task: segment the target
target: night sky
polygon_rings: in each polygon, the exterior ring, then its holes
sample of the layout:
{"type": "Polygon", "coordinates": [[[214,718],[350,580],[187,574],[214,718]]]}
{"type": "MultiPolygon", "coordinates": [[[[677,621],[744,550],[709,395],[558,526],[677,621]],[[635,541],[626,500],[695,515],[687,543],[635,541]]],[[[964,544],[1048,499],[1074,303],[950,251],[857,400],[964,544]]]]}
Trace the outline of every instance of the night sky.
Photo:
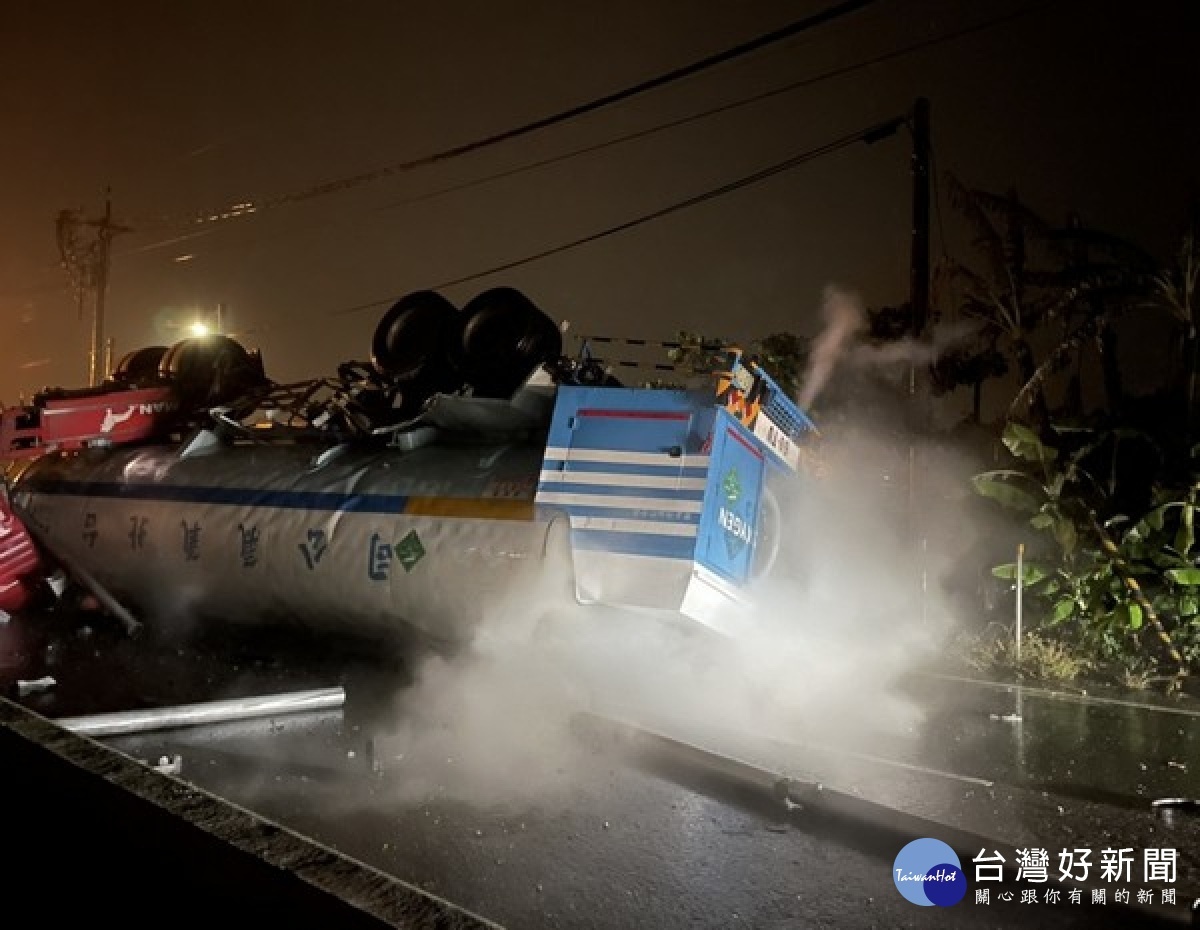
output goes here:
{"type": "MultiPolygon", "coordinates": [[[[1076,210],[1087,224],[1124,235],[1164,258],[1178,240],[1189,200],[1200,194],[1198,5],[1190,0],[1032,2],[885,0],[787,42],[597,113],[471,155],[242,218],[195,226],[190,218],[241,202],[259,202],[477,139],[587,101],[750,39],[829,5],[830,0],[536,2],[192,2],[40,3],[9,0],[0,27],[0,102],[5,117],[0,156],[0,402],[48,385],[84,385],[89,334],[57,259],[54,216],[68,206],[97,217],[111,186],[115,217],[135,230],[115,239],[107,310],[117,353],[182,337],[181,325],[223,303],[229,329],[263,351],[268,374],[281,381],[330,373],[339,361],[368,356],[371,332],[387,304],[349,314],[341,310],[449,281],[622,223],[908,110],[919,94],[930,98],[937,172],[952,172],[971,186],[1018,191],[1026,202],[1055,222],[1076,210]],[[1024,10],[1032,12],[955,40],[661,133],[441,196],[429,193],[638,130],[1024,10]]],[[[787,328],[811,335],[823,286],[832,282],[859,291],[868,304],[898,304],[907,296],[910,222],[909,136],[904,132],[871,146],[852,146],[750,188],[575,250],[444,291],[459,306],[489,285],[517,286],[576,333],[667,339],[682,327],[744,340],[787,328]]],[[[934,253],[964,254],[961,226],[943,191],[934,224],[934,253]]]]}

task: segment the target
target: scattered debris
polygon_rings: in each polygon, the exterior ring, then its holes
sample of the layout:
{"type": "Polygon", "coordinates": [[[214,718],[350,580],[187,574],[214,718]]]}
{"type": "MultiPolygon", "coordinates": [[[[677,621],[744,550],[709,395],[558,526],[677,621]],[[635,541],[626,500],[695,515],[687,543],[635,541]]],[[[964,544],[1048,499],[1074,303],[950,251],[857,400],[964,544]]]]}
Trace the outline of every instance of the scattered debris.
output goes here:
{"type": "Polygon", "coordinates": [[[172,775],[179,775],[182,771],[182,756],[177,754],[170,758],[166,755],[160,756],[157,764],[152,767],[161,774],[172,775]]]}
{"type": "Polygon", "coordinates": [[[1019,714],[1008,714],[1000,715],[992,713],[994,714],[989,714],[989,719],[1007,723],[1017,723],[1023,720],[1022,716],[1019,714]]]}
{"type": "Polygon", "coordinates": [[[1189,813],[1200,813],[1200,799],[1188,798],[1163,798],[1154,800],[1150,803],[1156,813],[1171,811],[1185,811],[1189,813]]]}
{"type": "Polygon", "coordinates": [[[383,776],[385,772],[383,760],[379,757],[374,738],[367,738],[365,746],[365,757],[371,772],[376,776],[383,776]]]}
{"type": "Polygon", "coordinates": [[[65,592],[67,584],[67,574],[61,569],[56,569],[53,573],[46,578],[46,583],[54,595],[57,600],[62,598],[65,592]]]}
{"type": "Polygon", "coordinates": [[[1155,817],[1167,828],[1180,826],[1183,820],[1193,818],[1200,814],[1200,799],[1186,798],[1165,798],[1152,801],[1151,806],[1155,817]]]}
{"type": "Polygon", "coordinates": [[[1178,769],[1185,772],[1187,771],[1187,765],[1183,763],[1172,760],[1168,760],[1167,764],[1169,768],[1170,767],[1178,769]]]}
{"type": "Polygon", "coordinates": [[[16,687],[18,697],[23,698],[32,694],[44,692],[56,686],[57,682],[52,676],[45,676],[41,678],[33,680],[17,680],[16,687]]]}

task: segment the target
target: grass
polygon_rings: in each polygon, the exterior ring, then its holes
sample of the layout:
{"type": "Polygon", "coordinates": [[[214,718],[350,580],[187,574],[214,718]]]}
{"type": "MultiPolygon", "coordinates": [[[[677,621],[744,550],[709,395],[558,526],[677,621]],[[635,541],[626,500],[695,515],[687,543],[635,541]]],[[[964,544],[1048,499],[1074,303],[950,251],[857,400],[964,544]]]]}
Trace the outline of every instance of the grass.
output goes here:
{"type": "Polygon", "coordinates": [[[1072,682],[1095,671],[1095,662],[1067,643],[1035,632],[1023,634],[1019,659],[1014,636],[1009,633],[1002,635],[987,634],[969,638],[961,643],[958,650],[961,659],[974,670],[990,674],[1005,673],[1019,677],[1045,682],[1072,682]]]}

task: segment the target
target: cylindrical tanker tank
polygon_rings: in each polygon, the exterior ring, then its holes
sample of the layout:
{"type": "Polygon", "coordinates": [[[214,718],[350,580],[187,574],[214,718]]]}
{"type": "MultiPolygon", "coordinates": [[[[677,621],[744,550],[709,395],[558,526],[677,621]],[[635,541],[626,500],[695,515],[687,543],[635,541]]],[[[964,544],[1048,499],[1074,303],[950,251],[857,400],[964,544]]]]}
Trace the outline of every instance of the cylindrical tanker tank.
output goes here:
{"type": "Polygon", "coordinates": [[[467,638],[483,618],[537,576],[550,545],[569,545],[554,529],[558,514],[533,505],[543,454],[542,445],[453,438],[414,448],[374,450],[286,443],[227,445],[192,454],[175,445],[87,451],[80,454],[46,456],[31,465],[12,486],[12,505],[44,548],[68,564],[83,564],[103,587],[138,612],[163,624],[203,616],[253,620],[272,616],[320,628],[377,631],[406,624],[434,639],[453,641],[467,638]]]}
{"type": "MultiPolygon", "coordinates": [[[[12,508],[41,549],[129,625],[123,605],[157,623],[216,617],[234,621],[286,620],[315,630],[378,631],[408,626],[431,638],[461,643],[500,609],[533,620],[546,608],[579,603],[692,620],[734,636],[751,622],[748,595],[779,549],[779,516],[767,481],[774,471],[794,476],[800,442],[813,425],[762,371],[733,353],[715,399],[709,392],[555,383],[548,369],[539,369],[509,398],[437,393],[423,404],[420,416],[346,440],[265,419],[254,427],[220,416],[216,427],[160,445],[105,445],[45,454],[6,476],[12,508]]],[[[528,350],[521,365],[536,358],[545,340],[536,334],[528,350]]],[[[491,377],[482,365],[473,376],[482,385],[491,377]]]]}

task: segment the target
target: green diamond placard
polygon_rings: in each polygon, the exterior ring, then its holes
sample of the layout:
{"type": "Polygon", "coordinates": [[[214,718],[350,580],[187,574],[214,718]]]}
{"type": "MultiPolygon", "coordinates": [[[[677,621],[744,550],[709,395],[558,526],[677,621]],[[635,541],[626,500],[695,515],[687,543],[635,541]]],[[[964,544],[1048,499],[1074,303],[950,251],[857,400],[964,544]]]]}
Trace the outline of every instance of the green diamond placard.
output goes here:
{"type": "Polygon", "coordinates": [[[406,573],[410,572],[425,555],[426,551],[417,533],[414,529],[408,533],[404,538],[395,544],[394,551],[395,558],[399,561],[406,573]]]}

